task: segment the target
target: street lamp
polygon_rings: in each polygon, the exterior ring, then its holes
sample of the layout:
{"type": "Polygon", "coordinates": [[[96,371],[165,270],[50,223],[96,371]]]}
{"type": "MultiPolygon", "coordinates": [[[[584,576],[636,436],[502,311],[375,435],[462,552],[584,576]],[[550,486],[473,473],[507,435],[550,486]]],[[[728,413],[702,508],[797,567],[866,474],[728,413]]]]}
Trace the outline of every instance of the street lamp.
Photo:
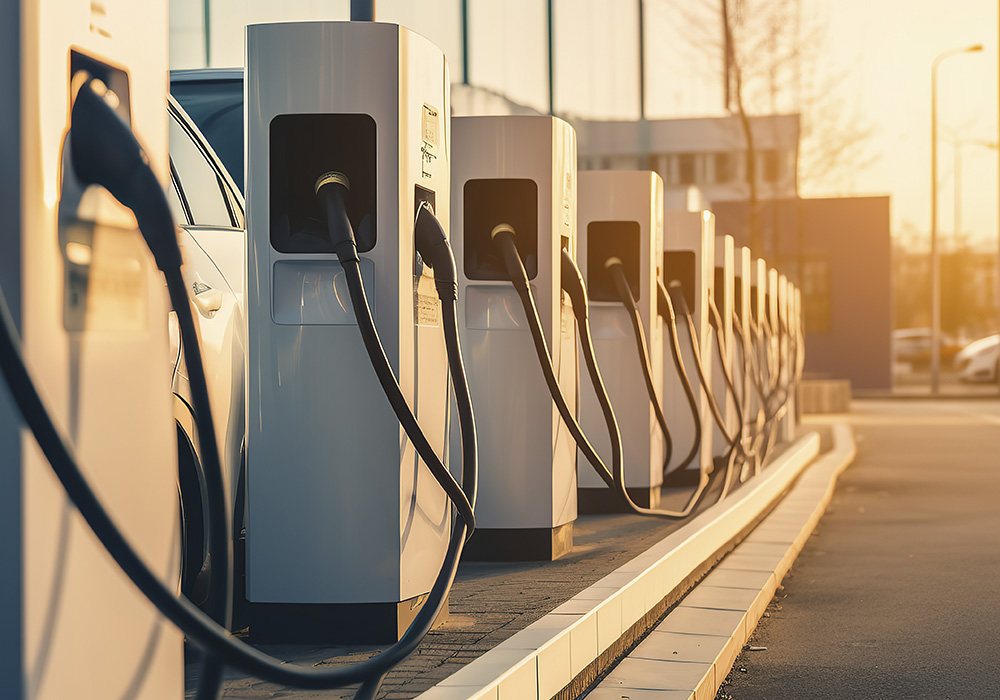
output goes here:
{"type": "Polygon", "coordinates": [[[931,284],[932,323],[931,336],[931,393],[936,396],[940,391],[940,355],[941,333],[940,276],[940,261],[937,237],[937,70],[940,63],[947,58],[964,53],[980,52],[983,48],[981,43],[964,48],[949,50],[937,56],[932,62],[931,77],[931,284]]]}

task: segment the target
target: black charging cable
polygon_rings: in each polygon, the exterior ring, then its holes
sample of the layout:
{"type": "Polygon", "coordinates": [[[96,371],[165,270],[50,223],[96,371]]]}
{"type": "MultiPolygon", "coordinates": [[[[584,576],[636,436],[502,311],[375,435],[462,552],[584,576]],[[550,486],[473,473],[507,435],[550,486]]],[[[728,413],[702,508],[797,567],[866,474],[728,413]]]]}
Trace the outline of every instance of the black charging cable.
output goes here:
{"type": "Polygon", "coordinates": [[[562,287],[570,297],[580,336],[592,381],[597,378],[595,386],[611,439],[612,465],[610,471],[587,438],[567,402],[557,380],[526,270],[515,243],[516,230],[509,224],[502,223],[493,228],[491,236],[503,259],[506,271],[522,305],[541,369],[550,394],[579,449],[606,485],[617,492],[628,509],[635,514],[676,519],[687,517],[698,505],[708,486],[708,480],[702,474],[702,482],[682,510],[674,511],[644,508],[634,503],[627,491],[624,481],[621,440],[614,414],[593,359],[593,348],[589,330],[588,303],[582,277],[571,255],[563,249],[561,271],[562,287]]]}
{"type": "MultiPolygon", "coordinates": [[[[353,309],[370,363],[386,396],[404,431],[413,443],[418,454],[457,508],[460,516],[468,526],[470,535],[476,524],[472,501],[433,449],[403,395],[384,350],[372,316],[360,269],[360,261],[353,228],[347,216],[346,201],[350,186],[348,176],[332,170],[316,180],[315,191],[326,220],[328,236],[344,270],[353,309]]],[[[438,261],[435,271],[435,282],[443,308],[457,301],[457,276],[453,256],[448,245],[446,249],[451,261],[450,269],[444,260],[438,261]],[[451,281],[444,279],[450,273],[451,281]]],[[[420,234],[426,227],[418,211],[415,241],[429,234],[420,234]]],[[[471,414],[471,398],[461,397],[460,416],[466,411],[471,414]]],[[[431,259],[425,259],[434,270],[433,257],[441,258],[440,249],[427,251],[431,259]]],[[[473,444],[469,446],[470,451],[475,446],[473,432],[468,434],[473,444]]]]}
{"type": "MultiPolygon", "coordinates": [[[[228,629],[231,622],[232,600],[232,544],[229,527],[229,502],[225,489],[198,329],[191,308],[187,287],[181,272],[183,261],[170,208],[162,187],[149,165],[148,158],[130,128],[118,115],[105,98],[106,88],[103,83],[85,74],[77,74],[80,85],[73,102],[68,138],[73,172],[81,184],[102,186],[125,206],[132,210],[143,238],[164,276],[170,301],[175,312],[186,360],[193,407],[205,477],[208,519],[208,560],[213,566],[204,607],[217,623],[228,629]]],[[[204,658],[199,675],[198,698],[216,697],[221,681],[221,667],[209,654],[204,658]]]]}
{"type": "Polygon", "coordinates": [[[712,387],[707,378],[701,351],[700,342],[697,337],[698,331],[687,303],[681,286],[675,282],[671,282],[668,286],[668,291],[674,304],[674,308],[684,317],[693,354],[695,367],[701,385],[706,395],[709,408],[715,422],[727,444],[732,445],[736,442],[728,431],[728,427],[712,391],[712,387]]]}
{"type": "Polygon", "coordinates": [[[621,259],[616,257],[610,257],[605,261],[604,269],[611,277],[622,305],[629,317],[631,323],[640,365],[650,402],[653,408],[656,419],[665,441],[664,471],[669,466],[673,452],[672,439],[653,380],[647,342],[638,306],[624,273],[624,269],[621,259]]]}
{"type": "MultiPolygon", "coordinates": [[[[450,572],[444,586],[438,587],[436,583],[423,605],[436,613],[425,623],[415,620],[396,646],[404,648],[404,642],[415,630],[407,655],[413,651],[447,601],[464,545],[475,527],[474,510],[478,469],[474,412],[461,352],[457,319],[458,284],[456,262],[446,234],[427,203],[422,203],[417,212],[414,228],[414,245],[417,252],[434,273],[435,285],[441,305],[446,348],[460,422],[463,460],[462,485],[458,483],[433,450],[404,397],[384,351],[365,292],[353,229],[347,215],[346,202],[350,186],[348,177],[335,170],[320,176],[315,185],[316,195],[325,213],[330,240],[344,270],[355,316],[371,363],[384,392],[406,433],[438,482],[450,496],[462,520],[455,523],[441,572],[450,572]]],[[[384,671],[366,677],[356,696],[356,700],[374,700],[384,676],[384,671]]]]}
{"type": "Polygon", "coordinates": [[[673,302],[674,306],[685,319],[696,371],[713,419],[728,447],[724,457],[726,461],[726,466],[722,492],[720,500],[726,496],[731,486],[731,477],[739,445],[738,439],[730,435],[724,418],[714,395],[712,387],[706,376],[700,342],[697,337],[698,332],[681,286],[677,281],[672,281],[667,288],[668,295],[673,302]]]}
{"type": "Polygon", "coordinates": [[[702,443],[702,428],[701,415],[694,389],[683,361],[675,310],[669,294],[661,281],[657,279],[658,312],[667,329],[670,340],[671,355],[676,375],[681,383],[692,417],[694,427],[692,445],[689,452],[677,467],[668,473],[665,469],[664,475],[665,483],[669,480],[669,475],[678,474],[696,459],[700,454],[702,443]]]}

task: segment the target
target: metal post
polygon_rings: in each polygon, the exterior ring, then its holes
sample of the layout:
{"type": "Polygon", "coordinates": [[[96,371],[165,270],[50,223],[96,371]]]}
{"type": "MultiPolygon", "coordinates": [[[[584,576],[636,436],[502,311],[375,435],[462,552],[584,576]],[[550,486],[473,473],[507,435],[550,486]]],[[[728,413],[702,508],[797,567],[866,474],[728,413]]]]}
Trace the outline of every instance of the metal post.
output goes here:
{"type": "Polygon", "coordinates": [[[932,62],[931,79],[931,231],[930,235],[931,279],[931,388],[932,395],[938,395],[940,391],[940,347],[941,343],[940,272],[940,257],[937,238],[937,70],[940,63],[946,58],[962,53],[982,51],[982,45],[975,45],[969,47],[947,51],[936,57],[932,62]]]}
{"type": "Polygon", "coordinates": [[[932,64],[931,89],[931,219],[930,242],[931,288],[931,394],[938,395],[940,388],[940,266],[937,237],[937,103],[936,95],[937,67],[942,57],[938,56],[932,64]]]}
{"type": "Polygon", "coordinates": [[[462,76],[464,85],[469,85],[469,13],[468,0],[462,0],[461,5],[461,22],[462,44],[462,76]]]}
{"type": "Polygon", "coordinates": [[[371,22],[375,21],[376,5],[376,0],[351,0],[350,5],[350,17],[351,21],[367,21],[371,22]]]}
{"type": "Polygon", "coordinates": [[[963,143],[960,139],[956,139],[954,143],[954,163],[953,167],[954,173],[954,212],[953,240],[956,245],[961,241],[962,225],[962,199],[961,195],[962,175],[962,158],[961,151],[963,143]]]}
{"type": "Polygon", "coordinates": [[[638,46],[639,90],[639,112],[640,120],[646,120],[645,72],[645,53],[644,30],[644,4],[643,0],[637,0],[638,8],[638,46]]]}
{"type": "Polygon", "coordinates": [[[205,51],[205,67],[211,67],[211,5],[210,7],[211,0],[203,0],[204,41],[205,51]]]}
{"type": "Polygon", "coordinates": [[[548,33],[548,68],[549,114],[554,116],[554,77],[555,73],[554,68],[554,0],[547,0],[547,7],[548,33]]]}

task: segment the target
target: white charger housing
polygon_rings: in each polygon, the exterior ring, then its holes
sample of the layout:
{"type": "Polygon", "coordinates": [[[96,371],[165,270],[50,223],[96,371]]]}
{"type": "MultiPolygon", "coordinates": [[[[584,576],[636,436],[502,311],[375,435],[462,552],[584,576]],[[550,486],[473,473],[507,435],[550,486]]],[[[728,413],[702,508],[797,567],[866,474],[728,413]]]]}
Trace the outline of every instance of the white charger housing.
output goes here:
{"type": "MultiPolygon", "coordinates": [[[[663,239],[663,184],[659,175],[650,171],[588,171],[579,173],[578,260],[589,293],[589,313],[595,353],[621,432],[625,484],[633,501],[644,507],[658,507],[664,470],[665,440],[648,395],[629,312],[623,308],[612,278],[603,265],[611,257],[619,258],[638,308],[646,340],[653,383],[662,405],[663,349],[663,324],[658,312],[658,268],[662,263],[663,239]]],[[[584,513],[625,511],[625,507],[615,492],[608,488],[584,459],[578,465],[580,511],[584,513]]],[[[588,380],[582,379],[580,414],[581,427],[610,469],[611,447],[606,424],[595,393],[588,380]]]]}
{"type": "Polygon", "coordinates": [[[329,171],[340,171],[351,181],[347,210],[358,241],[364,284],[384,349],[406,399],[437,454],[446,456],[449,382],[440,313],[430,270],[420,262],[414,250],[413,227],[418,204],[428,200],[447,232],[450,218],[449,80],[444,53],[424,38],[398,25],[369,22],[300,22],[248,26],[246,55],[248,407],[247,430],[247,598],[251,605],[251,635],[264,641],[377,643],[397,640],[421,606],[443,560],[450,531],[450,503],[398,423],[370,365],[353,312],[342,269],[323,230],[313,188],[318,177],[329,171]]]}
{"type": "MultiPolygon", "coordinates": [[[[734,238],[729,235],[720,235],[715,238],[715,261],[713,289],[714,300],[722,323],[719,334],[712,328],[712,343],[706,350],[711,356],[713,379],[712,385],[713,395],[723,417],[727,435],[734,439],[738,437],[739,427],[734,399],[725,380],[724,371],[732,371],[734,352],[733,332],[734,284],[734,238]]],[[[730,447],[725,435],[713,421],[713,457],[722,457],[729,451],[730,447]]]]}
{"type": "MultiPolygon", "coordinates": [[[[78,181],[70,154],[70,116],[76,93],[88,73],[106,86],[105,100],[140,138],[151,166],[165,188],[169,182],[165,80],[168,68],[167,3],[163,0],[137,3],[125,0],[26,0],[0,4],[0,40],[4,47],[6,100],[0,103],[0,150],[4,155],[0,201],[6,224],[0,230],[0,281],[20,336],[31,375],[53,420],[68,441],[91,486],[132,545],[168,588],[179,587],[179,535],[175,428],[172,420],[167,326],[169,307],[162,279],[138,229],[133,215],[102,188],[78,181]]],[[[0,673],[3,698],[20,700],[132,698],[150,700],[179,698],[184,692],[182,635],[163,619],[107,554],[72,505],[14,405],[5,382],[0,381],[0,612],[0,673]]]]}
{"type": "MultiPolygon", "coordinates": [[[[455,209],[452,243],[459,269],[460,302],[459,324],[477,422],[479,445],[479,496],[476,509],[477,529],[463,554],[466,558],[492,560],[555,559],[572,548],[572,527],[577,515],[576,446],[544,383],[521,303],[506,273],[501,254],[491,238],[493,227],[504,222],[516,231],[516,245],[525,264],[557,378],[570,407],[577,404],[577,354],[574,317],[567,297],[561,290],[561,250],[575,254],[577,225],[576,138],[572,126],[557,118],[541,116],[454,117],[453,121],[452,189],[455,209]]],[[[457,450],[457,437],[452,437],[452,453],[457,450]]]]}
{"type": "MultiPolygon", "coordinates": [[[[757,370],[762,388],[766,391],[770,379],[769,368],[769,349],[767,345],[767,335],[764,329],[764,325],[767,321],[767,305],[768,267],[765,259],[757,257],[752,262],[750,284],[750,307],[749,318],[751,322],[751,331],[748,344],[754,356],[752,367],[757,370]]],[[[753,415],[757,416],[761,410],[766,410],[757,391],[752,391],[751,396],[751,408],[753,415]]]]}
{"type": "Polygon", "coordinates": [[[739,329],[739,333],[734,333],[733,338],[734,349],[732,362],[733,382],[744,419],[740,439],[745,440],[749,435],[751,422],[755,420],[755,415],[751,413],[751,397],[755,390],[751,383],[752,379],[747,369],[749,360],[744,343],[740,338],[750,339],[750,312],[752,268],[752,256],[749,247],[743,246],[734,249],[734,292],[733,325],[739,329]]]}

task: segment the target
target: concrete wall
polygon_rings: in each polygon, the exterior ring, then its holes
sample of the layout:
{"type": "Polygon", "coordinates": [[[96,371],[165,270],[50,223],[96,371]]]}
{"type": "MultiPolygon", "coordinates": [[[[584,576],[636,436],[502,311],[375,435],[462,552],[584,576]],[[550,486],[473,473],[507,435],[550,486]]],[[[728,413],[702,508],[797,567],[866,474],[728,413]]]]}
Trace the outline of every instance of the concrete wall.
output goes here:
{"type": "MultiPolygon", "coordinates": [[[[806,373],[823,377],[849,379],[854,389],[891,389],[891,351],[892,307],[889,196],[820,199],[787,199],[760,203],[764,248],[754,252],[774,264],[804,291],[804,305],[810,305],[810,292],[814,295],[806,317],[806,373]],[[827,288],[825,305],[821,287],[825,281],[827,288]]],[[[717,233],[734,235],[737,245],[749,245],[747,202],[714,202],[712,208],[717,216],[717,233]]]]}

